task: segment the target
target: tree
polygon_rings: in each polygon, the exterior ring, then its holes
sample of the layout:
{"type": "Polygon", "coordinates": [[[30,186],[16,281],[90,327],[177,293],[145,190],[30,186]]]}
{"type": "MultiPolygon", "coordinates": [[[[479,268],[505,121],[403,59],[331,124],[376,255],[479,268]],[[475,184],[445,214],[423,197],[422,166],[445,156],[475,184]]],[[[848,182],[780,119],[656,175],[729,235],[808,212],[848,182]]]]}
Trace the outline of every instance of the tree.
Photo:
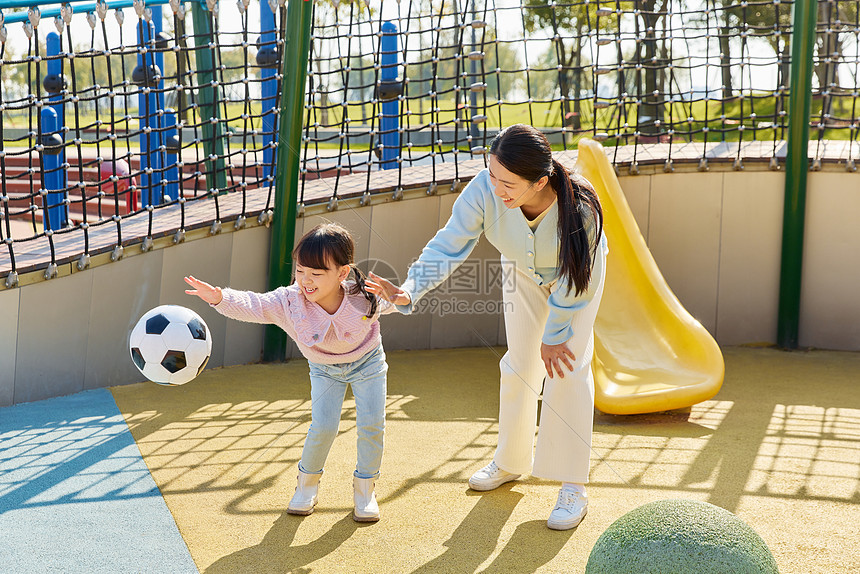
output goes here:
{"type": "MultiPolygon", "coordinates": [[[[484,79],[488,98],[497,100],[509,98],[520,86],[517,81],[506,81],[505,78],[497,79],[496,68],[505,73],[517,71],[523,67],[515,48],[506,43],[497,42],[495,36],[488,32],[483,44],[485,55],[483,72],[479,70],[477,80],[484,79]]],[[[451,92],[458,78],[456,55],[460,48],[455,45],[438,48],[438,61],[435,68],[435,75],[437,79],[437,92],[451,92]]],[[[434,66],[432,59],[419,56],[416,62],[409,63],[407,67],[410,82],[424,86],[429,84],[434,75],[434,66]]],[[[464,71],[461,63],[459,74],[461,79],[464,71]]]]}
{"type": "Polygon", "coordinates": [[[777,85],[782,86],[787,86],[789,82],[791,53],[790,42],[791,37],[790,33],[792,24],[791,8],[782,6],[778,4],[756,4],[740,15],[751,33],[764,38],[770,45],[777,57],[778,63],[778,74],[777,85]]]}
{"type": "MultiPolygon", "coordinates": [[[[844,57],[844,52],[848,39],[853,32],[847,30],[847,24],[855,22],[857,15],[857,4],[852,2],[818,2],[816,48],[818,56],[813,69],[820,91],[832,94],[839,91],[838,82],[838,68],[844,57]]],[[[779,73],[778,86],[789,86],[791,51],[791,36],[790,32],[793,24],[791,10],[787,8],[781,8],[779,4],[762,4],[751,7],[743,13],[746,24],[754,33],[765,37],[777,54],[779,63],[779,73]],[[783,32],[776,35],[776,31],[783,32]]],[[[829,117],[833,98],[824,98],[822,114],[829,117]]]]}
{"type": "MultiPolygon", "coordinates": [[[[840,63],[844,58],[844,50],[847,45],[849,36],[853,34],[853,30],[847,30],[849,24],[853,24],[857,18],[857,2],[818,2],[818,23],[816,41],[818,59],[814,68],[814,72],[818,80],[820,90],[824,92],[838,90],[838,68],[840,63]]],[[[829,109],[824,112],[829,114],[829,109]]]]}
{"type": "Polygon", "coordinates": [[[669,0],[663,0],[658,9],[658,0],[638,0],[633,3],[640,14],[644,28],[644,36],[640,27],[639,18],[636,18],[636,35],[645,39],[637,43],[637,86],[644,86],[644,93],[640,90],[637,95],[642,104],[639,110],[637,122],[640,131],[646,135],[659,135],[663,119],[663,110],[665,97],[659,89],[659,78],[662,74],[666,64],[657,57],[658,48],[657,33],[659,21],[665,14],[666,5],[669,0]]]}
{"type": "Polygon", "coordinates": [[[345,78],[344,82],[346,90],[345,97],[346,101],[360,103],[362,112],[361,113],[362,119],[367,118],[367,104],[372,101],[375,90],[374,81],[375,76],[374,63],[372,58],[364,55],[360,56],[350,55],[347,60],[349,69],[348,73],[343,74],[345,78]]]}
{"type": "MultiPolygon", "coordinates": [[[[619,29],[618,14],[604,14],[598,19],[598,3],[548,4],[546,0],[526,0],[524,14],[526,31],[530,33],[544,30],[551,31],[558,63],[561,67],[558,76],[559,89],[562,97],[562,112],[568,126],[574,129],[581,129],[581,99],[580,94],[583,87],[585,64],[582,57],[583,48],[587,38],[586,31],[598,24],[603,31],[609,33],[619,29]],[[574,106],[571,110],[571,100],[574,106]]],[[[632,2],[620,2],[618,6],[629,6],[632,2]]],[[[652,4],[657,0],[648,0],[647,4],[652,4]]]]}
{"type": "MultiPolygon", "coordinates": [[[[309,88],[315,92],[317,105],[313,111],[319,114],[318,119],[321,126],[329,126],[329,108],[332,107],[331,94],[343,88],[344,82],[351,82],[352,78],[343,74],[343,68],[349,64],[352,55],[340,53],[340,31],[330,38],[332,31],[346,26],[342,18],[345,13],[349,22],[360,19],[359,17],[366,9],[368,19],[372,19],[376,10],[362,0],[321,0],[314,4],[314,38],[311,42],[310,49],[311,66],[313,70],[313,77],[308,79],[309,88]],[[334,53],[331,53],[331,41],[334,41],[334,53]],[[326,27],[324,33],[319,31],[320,26],[326,27]]],[[[342,98],[347,100],[347,93],[342,98]]]]}
{"type": "Polygon", "coordinates": [[[719,33],[719,39],[721,59],[722,95],[723,99],[729,99],[733,97],[733,88],[731,58],[732,60],[731,39],[733,31],[738,25],[738,19],[737,10],[732,10],[733,3],[732,0],[721,0],[722,9],[722,15],[719,33]]]}
{"type": "MultiPolygon", "coordinates": [[[[559,65],[556,47],[552,46],[536,58],[530,58],[529,62],[530,66],[529,80],[530,84],[530,94],[534,99],[545,101],[558,100],[563,94],[557,71],[559,65]]],[[[584,91],[589,91],[593,89],[590,73],[582,73],[579,87],[580,94],[584,91]]],[[[580,63],[586,68],[592,63],[588,60],[584,60],[580,63]]],[[[562,125],[567,125],[572,118],[568,116],[568,121],[562,120],[562,125]]],[[[574,110],[577,110],[578,102],[574,102],[574,110]]]]}

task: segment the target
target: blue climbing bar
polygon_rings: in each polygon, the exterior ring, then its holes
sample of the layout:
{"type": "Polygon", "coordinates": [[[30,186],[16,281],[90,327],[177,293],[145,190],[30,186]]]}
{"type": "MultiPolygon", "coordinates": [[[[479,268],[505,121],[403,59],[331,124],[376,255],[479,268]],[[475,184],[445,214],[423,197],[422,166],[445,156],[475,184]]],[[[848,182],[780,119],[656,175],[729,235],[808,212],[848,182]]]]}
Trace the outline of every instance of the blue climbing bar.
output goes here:
{"type": "Polygon", "coordinates": [[[381,30],[380,83],[377,90],[377,97],[382,101],[380,121],[381,169],[394,169],[398,167],[397,160],[400,154],[399,111],[399,90],[392,89],[397,83],[399,69],[398,28],[393,22],[387,21],[382,24],[381,30]]]}
{"type": "MultiPolygon", "coordinates": [[[[163,170],[169,165],[165,149],[167,123],[168,119],[165,112],[164,90],[165,86],[163,76],[166,69],[164,63],[164,52],[160,49],[167,48],[167,43],[162,38],[164,24],[163,9],[161,5],[151,5],[152,15],[152,26],[153,38],[157,49],[154,53],[154,60],[155,64],[161,72],[161,78],[157,84],[155,94],[156,108],[153,118],[148,122],[156,136],[155,141],[158,158],[158,169],[163,170]]],[[[161,193],[160,202],[168,195],[171,199],[177,199],[170,192],[169,187],[166,180],[170,179],[165,171],[156,171],[153,178],[160,183],[159,189],[161,193]]]]}
{"type": "MultiPolygon", "coordinates": [[[[48,99],[53,102],[58,102],[50,107],[56,112],[57,126],[55,131],[62,133],[65,123],[63,97],[61,93],[66,84],[63,73],[63,59],[58,57],[62,52],[61,38],[56,32],[49,32],[46,38],[47,75],[43,81],[43,86],[50,95],[48,99]]],[[[67,171],[61,170],[58,187],[52,189],[65,189],[67,185],[67,171]]],[[[61,166],[65,163],[65,147],[59,149],[57,160],[61,166]]],[[[44,126],[42,132],[46,134],[44,126]]]]}
{"type": "Polygon", "coordinates": [[[43,197],[43,224],[45,231],[57,231],[66,226],[68,218],[68,207],[65,203],[66,196],[65,187],[65,173],[60,153],[63,148],[62,143],[62,138],[59,134],[60,125],[57,113],[52,106],[42,107],[41,114],[41,137],[40,141],[43,148],[41,163],[42,171],[42,186],[47,193],[43,197]]]}
{"type": "Polygon", "coordinates": [[[141,201],[143,207],[160,204],[164,193],[161,183],[162,175],[161,166],[159,127],[157,112],[159,108],[156,88],[160,85],[157,80],[161,75],[161,68],[157,67],[154,51],[150,50],[155,34],[155,26],[141,16],[138,25],[138,45],[148,48],[145,53],[138,53],[136,69],[132,79],[139,87],[138,97],[139,109],[139,128],[141,184],[141,201]]]}
{"type": "Polygon", "coordinates": [[[277,127],[277,121],[276,111],[278,106],[277,93],[278,52],[275,15],[268,0],[261,0],[260,5],[261,36],[257,57],[257,62],[261,67],[261,96],[263,136],[264,147],[263,154],[263,178],[271,185],[272,168],[275,160],[275,151],[272,145],[277,127]]]}
{"type": "Polygon", "coordinates": [[[164,169],[165,191],[170,200],[177,200],[180,195],[180,173],[178,167],[178,162],[181,152],[181,147],[177,146],[180,143],[177,125],[177,115],[174,109],[168,107],[164,112],[162,123],[164,130],[162,133],[162,140],[166,147],[164,163],[164,169]]]}

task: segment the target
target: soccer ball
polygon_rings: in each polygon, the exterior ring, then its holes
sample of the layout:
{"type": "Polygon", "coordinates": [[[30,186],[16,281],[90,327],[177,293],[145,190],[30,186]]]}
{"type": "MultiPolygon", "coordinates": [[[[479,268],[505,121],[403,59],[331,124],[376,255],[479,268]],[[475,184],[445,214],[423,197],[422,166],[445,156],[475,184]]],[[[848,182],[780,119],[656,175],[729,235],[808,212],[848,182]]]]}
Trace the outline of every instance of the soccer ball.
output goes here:
{"type": "Polygon", "coordinates": [[[212,347],[211,334],[207,326],[201,317],[189,309],[173,305],[162,305],[151,310],[143,315],[132,330],[129,339],[129,347],[132,360],[144,376],[152,382],[165,385],[182,385],[192,380],[202,372],[210,356],[212,347]]]}

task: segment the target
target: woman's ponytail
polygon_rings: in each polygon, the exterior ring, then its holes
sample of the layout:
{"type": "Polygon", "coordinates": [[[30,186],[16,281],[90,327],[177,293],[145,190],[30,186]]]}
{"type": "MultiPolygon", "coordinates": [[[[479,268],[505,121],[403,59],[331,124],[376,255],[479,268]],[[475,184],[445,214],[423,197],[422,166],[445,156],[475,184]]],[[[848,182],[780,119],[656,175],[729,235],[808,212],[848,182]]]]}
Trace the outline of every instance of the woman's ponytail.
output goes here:
{"type": "Polygon", "coordinates": [[[352,290],[353,294],[362,293],[370,303],[370,311],[366,318],[370,319],[376,314],[378,303],[375,295],[366,290],[366,278],[363,273],[354,263],[349,263],[350,266],[356,278],[356,284],[352,290]]]}
{"type": "Polygon", "coordinates": [[[568,291],[574,287],[576,295],[586,291],[591,277],[593,262],[602,231],[603,216],[599,201],[591,184],[582,176],[571,173],[553,157],[550,143],[542,132],[530,125],[516,124],[502,130],[491,143],[490,152],[504,167],[516,175],[533,184],[545,176],[549,176],[549,183],[558,196],[559,216],[558,226],[559,248],[559,276],[568,282],[568,291]]]}
{"type": "Polygon", "coordinates": [[[601,206],[595,192],[589,182],[580,176],[570,174],[562,164],[553,157],[550,182],[558,197],[559,215],[558,228],[560,277],[567,279],[568,291],[575,286],[575,296],[586,291],[591,278],[593,262],[602,231],[603,217],[601,206]],[[589,237],[589,228],[594,230],[593,238],[589,237]]]}

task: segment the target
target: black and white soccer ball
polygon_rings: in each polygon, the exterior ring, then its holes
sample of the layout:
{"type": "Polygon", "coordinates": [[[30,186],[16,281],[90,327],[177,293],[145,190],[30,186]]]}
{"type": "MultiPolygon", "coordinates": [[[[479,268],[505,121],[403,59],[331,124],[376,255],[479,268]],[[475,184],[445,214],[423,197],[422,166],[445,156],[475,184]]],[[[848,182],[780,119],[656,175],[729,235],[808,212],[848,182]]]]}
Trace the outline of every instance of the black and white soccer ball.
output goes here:
{"type": "Polygon", "coordinates": [[[133,362],[145,377],[153,382],[164,385],[180,385],[190,382],[202,372],[211,354],[212,343],[211,333],[202,318],[190,309],[174,305],[162,305],[149,311],[142,316],[131,332],[129,339],[129,348],[133,362]]]}

